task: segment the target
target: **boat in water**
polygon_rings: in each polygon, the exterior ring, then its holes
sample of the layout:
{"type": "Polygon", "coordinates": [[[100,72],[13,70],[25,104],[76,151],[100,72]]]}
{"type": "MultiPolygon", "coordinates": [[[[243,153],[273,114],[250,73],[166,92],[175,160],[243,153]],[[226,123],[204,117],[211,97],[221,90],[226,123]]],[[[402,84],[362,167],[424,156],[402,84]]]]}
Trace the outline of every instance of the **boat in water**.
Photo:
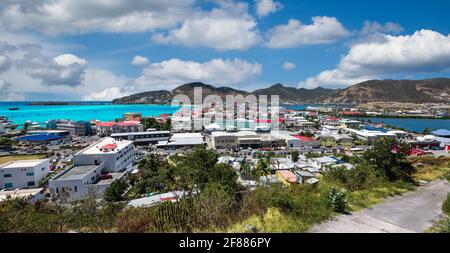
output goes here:
{"type": "Polygon", "coordinates": [[[12,111],[13,110],[19,110],[21,108],[16,107],[12,107],[8,109],[12,111]]]}

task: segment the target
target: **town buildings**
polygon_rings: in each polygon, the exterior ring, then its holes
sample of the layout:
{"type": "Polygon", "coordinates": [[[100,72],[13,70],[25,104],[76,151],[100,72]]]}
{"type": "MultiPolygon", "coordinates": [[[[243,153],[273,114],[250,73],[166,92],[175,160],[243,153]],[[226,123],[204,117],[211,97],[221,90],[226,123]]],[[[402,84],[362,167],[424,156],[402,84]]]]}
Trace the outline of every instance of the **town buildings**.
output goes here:
{"type": "Polygon", "coordinates": [[[126,121],[122,122],[97,122],[96,125],[96,131],[97,135],[104,137],[116,133],[126,133],[139,132],[143,132],[143,125],[138,121],[126,121]]]}
{"type": "Polygon", "coordinates": [[[48,128],[52,130],[58,130],[69,131],[71,135],[80,136],[92,135],[93,131],[90,121],[82,121],[60,120],[52,120],[47,123],[48,128]]]}
{"type": "Polygon", "coordinates": [[[117,140],[126,140],[133,141],[135,145],[143,145],[156,144],[161,141],[168,141],[170,138],[170,131],[146,131],[142,132],[119,133],[117,133],[111,134],[111,137],[117,140]]]}
{"type": "Polygon", "coordinates": [[[40,181],[50,172],[50,166],[49,159],[41,159],[37,160],[23,160],[13,161],[0,165],[0,189],[5,189],[10,190],[20,188],[34,188],[38,186],[40,181]]]}
{"type": "Polygon", "coordinates": [[[118,140],[108,137],[97,142],[85,149],[79,152],[73,156],[73,165],[49,180],[49,188],[53,197],[57,197],[61,192],[68,192],[68,198],[71,200],[76,200],[81,198],[92,192],[96,194],[101,194],[108,188],[113,181],[123,178],[133,169],[132,165],[135,160],[135,152],[133,142],[126,140],[118,140]]]}

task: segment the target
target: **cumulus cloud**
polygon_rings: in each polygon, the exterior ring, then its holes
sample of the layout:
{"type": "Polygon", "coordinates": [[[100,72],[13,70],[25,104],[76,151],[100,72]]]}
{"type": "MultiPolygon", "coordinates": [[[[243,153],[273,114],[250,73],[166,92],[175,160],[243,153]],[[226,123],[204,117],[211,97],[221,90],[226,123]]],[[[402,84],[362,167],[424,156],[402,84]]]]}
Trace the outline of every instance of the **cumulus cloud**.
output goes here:
{"type": "MultiPolygon", "coordinates": [[[[4,41],[0,43],[0,56],[4,56],[8,57],[11,66],[6,70],[0,73],[0,98],[3,100],[24,100],[26,96],[23,95],[44,93],[65,94],[69,97],[71,96],[75,99],[83,98],[87,94],[97,94],[109,87],[122,86],[130,79],[107,70],[103,69],[92,68],[88,66],[88,61],[72,54],[60,54],[53,57],[49,56],[41,46],[36,44],[11,44],[4,41]]],[[[97,97],[101,96],[102,94],[97,95],[97,97]]]]}
{"type": "Polygon", "coordinates": [[[278,2],[271,0],[256,0],[255,2],[256,8],[256,12],[259,17],[264,17],[272,13],[274,13],[283,8],[282,4],[278,2]]]}
{"type": "Polygon", "coordinates": [[[251,63],[240,59],[226,60],[218,58],[205,62],[185,61],[178,59],[172,59],[156,63],[151,63],[143,69],[142,75],[129,84],[140,90],[146,90],[171,89],[176,87],[181,84],[189,82],[200,81],[217,85],[226,85],[235,86],[241,84],[245,81],[262,74],[262,66],[257,63],[251,63]]]}
{"type": "Polygon", "coordinates": [[[330,43],[348,36],[350,33],[335,17],[317,16],[312,18],[313,23],[308,25],[302,24],[299,20],[293,19],[289,20],[288,24],[276,26],[268,31],[268,35],[267,46],[271,48],[292,48],[307,45],[330,43]]]}
{"type": "Polygon", "coordinates": [[[391,22],[387,22],[383,25],[375,21],[373,22],[369,21],[365,21],[363,27],[361,31],[362,34],[379,33],[392,33],[396,34],[404,31],[404,29],[400,24],[391,22]]]}
{"type": "Polygon", "coordinates": [[[194,0],[136,0],[132,1],[122,0],[104,0],[100,1],[84,0],[37,0],[33,1],[23,0],[8,0],[0,2],[0,21],[7,29],[16,31],[26,29],[31,29],[48,34],[73,33],[96,32],[138,32],[151,31],[157,29],[173,27],[187,16],[192,10],[194,0]]]}
{"type": "Polygon", "coordinates": [[[296,68],[296,65],[294,63],[290,62],[284,62],[282,66],[283,69],[286,70],[292,70],[296,68]]]}
{"type": "Polygon", "coordinates": [[[82,99],[86,101],[109,101],[114,99],[117,98],[123,97],[132,94],[119,87],[111,87],[99,92],[93,92],[88,94],[84,96],[83,97],[82,99]]]}
{"type": "Polygon", "coordinates": [[[3,41],[0,45],[0,73],[8,70],[13,67],[21,70],[32,77],[41,80],[44,85],[62,85],[75,86],[80,85],[84,77],[85,70],[88,64],[86,60],[78,58],[78,57],[72,54],[63,54],[58,56],[53,59],[42,54],[42,49],[39,45],[31,44],[23,44],[13,45],[3,41]]]}
{"type": "Polygon", "coordinates": [[[4,55],[0,55],[0,73],[1,73],[7,70],[11,67],[11,62],[9,58],[10,57],[8,57],[4,55]]]}
{"type": "Polygon", "coordinates": [[[10,93],[9,89],[11,85],[4,80],[0,79],[0,101],[18,101],[25,100],[25,98],[22,94],[11,92],[10,93]]]}
{"type": "Polygon", "coordinates": [[[20,62],[21,67],[24,68],[27,73],[34,78],[40,79],[44,85],[59,85],[76,86],[81,85],[84,78],[85,71],[88,64],[86,60],[78,58],[76,55],[68,54],[60,55],[51,60],[44,56],[43,55],[30,53],[23,58],[20,62]]]}
{"type": "Polygon", "coordinates": [[[450,35],[446,36],[437,32],[429,30],[420,30],[411,35],[401,36],[383,35],[383,40],[368,41],[353,45],[345,56],[342,57],[336,69],[324,71],[317,76],[308,78],[300,83],[299,86],[308,87],[315,87],[319,85],[336,87],[341,86],[345,87],[359,82],[392,74],[399,74],[438,73],[450,69],[450,35]]]}
{"type": "Polygon", "coordinates": [[[140,66],[149,64],[150,62],[148,58],[147,57],[143,57],[143,56],[138,55],[134,57],[131,63],[134,65],[140,66]]]}
{"type": "Polygon", "coordinates": [[[188,18],[187,18],[179,28],[173,29],[165,33],[158,33],[152,36],[153,41],[164,44],[180,44],[189,47],[193,47],[202,46],[212,48],[218,50],[244,50],[250,48],[261,40],[256,21],[248,13],[248,4],[240,2],[236,3],[230,1],[220,1],[216,3],[220,6],[208,12],[198,12],[194,13],[188,18]]]}

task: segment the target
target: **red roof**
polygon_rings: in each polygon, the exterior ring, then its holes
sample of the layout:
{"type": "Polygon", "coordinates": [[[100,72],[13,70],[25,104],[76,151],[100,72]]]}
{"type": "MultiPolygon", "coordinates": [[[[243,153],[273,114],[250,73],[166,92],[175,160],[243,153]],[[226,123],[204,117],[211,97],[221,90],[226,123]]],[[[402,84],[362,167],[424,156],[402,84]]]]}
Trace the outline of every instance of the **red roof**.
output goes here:
{"type": "Polygon", "coordinates": [[[292,135],[292,137],[293,137],[306,142],[312,142],[316,140],[313,138],[308,137],[299,135],[292,135]]]}
{"type": "Polygon", "coordinates": [[[297,182],[297,178],[291,171],[285,170],[280,170],[282,171],[278,171],[278,172],[286,181],[290,183],[294,183],[297,182]]]}
{"type": "Polygon", "coordinates": [[[346,111],[341,113],[343,115],[360,115],[363,113],[356,111],[346,111]]]}
{"type": "Polygon", "coordinates": [[[137,125],[141,123],[138,121],[125,121],[123,122],[100,122],[96,124],[97,126],[104,127],[111,127],[115,125],[124,126],[137,125]]]}
{"type": "Polygon", "coordinates": [[[258,119],[257,118],[256,123],[272,123],[272,120],[270,119],[258,119]]]}
{"type": "Polygon", "coordinates": [[[334,121],[339,120],[337,117],[331,116],[329,117],[327,117],[326,120],[334,121]]]}
{"type": "Polygon", "coordinates": [[[111,127],[116,124],[118,123],[115,122],[100,122],[96,124],[97,126],[104,127],[111,127]]]}
{"type": "Polygon", "coordinates": [[[113,150],[117,148],[117,144],[113,143],[109,143],[111,144],[107,144],[103,146],[102,145],[102,149],[104,149],[113,150]]]}

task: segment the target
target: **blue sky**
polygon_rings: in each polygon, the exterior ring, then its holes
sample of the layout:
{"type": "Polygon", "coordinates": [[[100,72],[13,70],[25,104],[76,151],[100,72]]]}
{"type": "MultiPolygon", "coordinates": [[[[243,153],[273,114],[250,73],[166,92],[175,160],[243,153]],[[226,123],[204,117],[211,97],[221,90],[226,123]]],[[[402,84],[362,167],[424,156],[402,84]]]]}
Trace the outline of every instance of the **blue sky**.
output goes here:
{"type": "Polygon", "coordinates": [[[244,1],[222,0],[139,0],[135,1],[115,0],[100,2],[81,0],[32,1],[13,0],[0,4],[0,74],[0,100],[106,100],[147,90],[172,89],[186,82],[201,81],[218,86],[225,85],[246,90],[268,87],[276,82],[291,86],[311,88],[319,87],[342,88],[368,79],[450,77],[450,30],[448,13],[450,2],[437,0],[419,1],[382,0],[376,1],[327,0],[317,1],[259,0],[244,1]]]}

